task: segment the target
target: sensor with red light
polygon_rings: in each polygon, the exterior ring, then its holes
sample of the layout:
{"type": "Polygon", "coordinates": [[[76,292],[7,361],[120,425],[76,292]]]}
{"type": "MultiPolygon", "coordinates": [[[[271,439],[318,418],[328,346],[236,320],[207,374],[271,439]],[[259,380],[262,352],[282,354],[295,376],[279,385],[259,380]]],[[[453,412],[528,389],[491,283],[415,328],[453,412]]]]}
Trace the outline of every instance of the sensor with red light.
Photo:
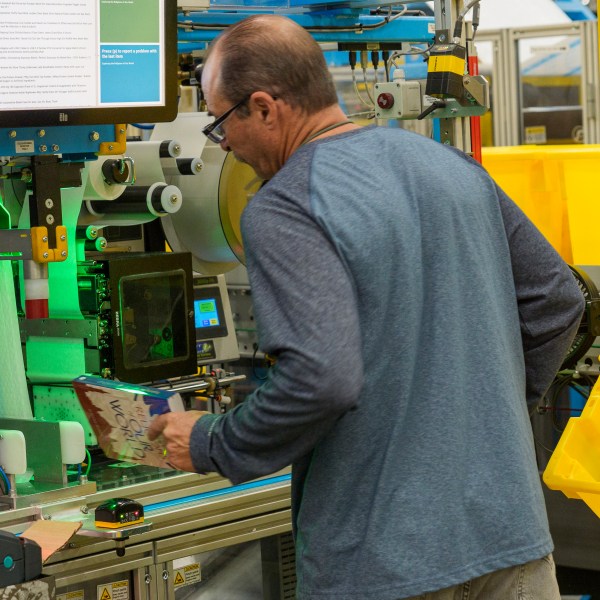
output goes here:
{"type": "Polygon", "coordinates": [[[133,500],[125,498],[113,498],[99,505],[95,511],[95,526],[103,528],[117,528],[136,524],[143,523],[144,519],[144,510],[141,504],[133,500]]]}

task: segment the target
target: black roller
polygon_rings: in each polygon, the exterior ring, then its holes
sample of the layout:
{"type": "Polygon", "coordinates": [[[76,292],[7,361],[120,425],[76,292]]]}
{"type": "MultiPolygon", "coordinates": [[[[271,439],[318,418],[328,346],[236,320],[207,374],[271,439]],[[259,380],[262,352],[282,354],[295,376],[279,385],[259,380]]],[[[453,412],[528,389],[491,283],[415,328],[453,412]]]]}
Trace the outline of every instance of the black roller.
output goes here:
{"type": "Polygon", "coordinates": [[[178,171],[183,175],[194,175],[196,174],[193,170],[194,159],[188,158],[181,159],[177,159],[176,162],[178,171]]]}
{"type": "Polygon", "coordinates": [[[170,158],[168,159],[161,159],[161,165],[164,175],[168,177],[171,176],[191,176],[198,175],[201,171],[203,167],[203,163],[201,159],[197,158],[178,158],[176,159],[170,158]]]}
{"type": "Polygon", "coordinates": [[[176,141],[172,140],[165,140],[160,143],[159,154],[159,158],[175,158],[180,154],[181,150],[180,145],[176,141]]]}
{"type": "Polygon", "coordinates": [[[122,160],[117,159],[115,160],[108,160],[103,163],[102,167],[102,171],[105,181],[111,184],[122,184],[129,180],[130,172],[128,163],[122,160]]]}
{"type": "Polygon", "coordinates": [[[126,188],[120,197],[112,201],[101,201],[95,200],[88,203],[90,208],[95,214],[108,216],[113,215],[134,216],[151,215],[155,217],[164,215],[171,212],[176,212],[181,204],[181,193],[177,187],[164,183],[157,183],[150,186],[133,186],[126,188]]]}

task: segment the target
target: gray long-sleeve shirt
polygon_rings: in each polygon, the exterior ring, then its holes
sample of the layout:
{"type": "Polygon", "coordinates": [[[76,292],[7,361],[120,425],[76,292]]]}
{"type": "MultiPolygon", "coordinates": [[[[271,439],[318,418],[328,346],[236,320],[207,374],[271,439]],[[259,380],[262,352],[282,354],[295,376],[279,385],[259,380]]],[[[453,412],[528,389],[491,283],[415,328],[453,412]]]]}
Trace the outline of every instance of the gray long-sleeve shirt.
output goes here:
{"type": "Polygon", "coordinates": [[[299,149],[277,175],[256,195],[244,212],[242,226],[261,348],[278,359],[266,382],[228,415],[202,417],[194,428],[190,447],[198,472],[218,471],[236,482],[271,473],[293,462],[293,498],[299,599],[393,600],[443,588],[497,569],[539,558],[552,550],[527,411],[527,401],[534,402],[546,391],[566,352],[581,317],[584,300],[565,264],[518,208],[499,190],[483,169],[458,152],[406,131],[369,127],[317,141],[299,149]]]}

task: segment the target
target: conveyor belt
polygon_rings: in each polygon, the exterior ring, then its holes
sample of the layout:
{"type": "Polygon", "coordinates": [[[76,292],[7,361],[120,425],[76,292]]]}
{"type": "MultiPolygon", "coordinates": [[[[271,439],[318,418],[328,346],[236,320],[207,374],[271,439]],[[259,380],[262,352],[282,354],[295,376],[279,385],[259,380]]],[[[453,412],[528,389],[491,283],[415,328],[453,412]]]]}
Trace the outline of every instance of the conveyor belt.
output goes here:
{"type": "Polygon", "coordinates": [[[228,494],[232,494],[262,487],[274,484],[288,482],[291,476],[288,474],[284,475],[255,481],[244,484],[231,486],[216,490],[174,499],[167,501],[146,505],[144,507],[145,514],[147,515],[151,512],[173,507],[183,504],[220,496],[228,494]]]}

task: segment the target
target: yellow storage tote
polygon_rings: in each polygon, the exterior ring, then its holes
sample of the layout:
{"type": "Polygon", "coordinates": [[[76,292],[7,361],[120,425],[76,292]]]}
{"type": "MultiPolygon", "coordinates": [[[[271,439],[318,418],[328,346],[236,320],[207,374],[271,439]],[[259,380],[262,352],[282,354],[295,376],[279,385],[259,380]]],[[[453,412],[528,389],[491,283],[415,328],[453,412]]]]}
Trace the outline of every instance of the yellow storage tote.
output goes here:
{"type": "Polygon", "coordinates": [[[517,203],[554,247],[568,263],[582,265],[600,265],[600,201],[597,196],[600,185],[600,145],[576,145],[572,146],[530,146],[483,148],[483,165],[503,190],[517,203]]]}
{"type": "Polygon", "coordinates": [[[582,499],[600,518],[600,378],[594,386],[580,416],[570,418],[543,475],[543,480],[549,488],[562,491],[569,498],[582,499]]]}

